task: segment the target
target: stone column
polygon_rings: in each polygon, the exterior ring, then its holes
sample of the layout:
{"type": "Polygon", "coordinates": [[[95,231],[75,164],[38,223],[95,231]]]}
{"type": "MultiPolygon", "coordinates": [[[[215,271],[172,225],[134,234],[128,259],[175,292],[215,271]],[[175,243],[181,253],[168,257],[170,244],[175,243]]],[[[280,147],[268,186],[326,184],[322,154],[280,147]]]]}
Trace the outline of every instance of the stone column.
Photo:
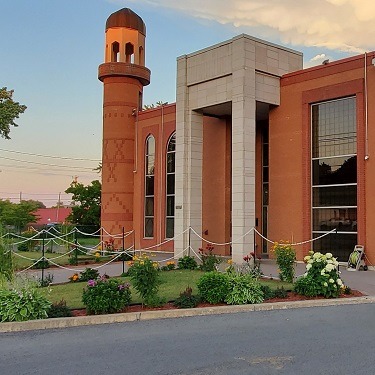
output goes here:
{"type": "MultiPolygon", "coordinates": [[[[232,110],[232,241],[240,238],[255,225],[255,154],[256,132],[256,111],[255,88],[255,61],[254,51],[248,50],[254,47],[239,39],[233,46],[233,87],[232,110]]],[[[254,242],[253,232],[232,245],[232,258],[235,263],[242,263],[245,255],[254,250],[254,242]]]]}

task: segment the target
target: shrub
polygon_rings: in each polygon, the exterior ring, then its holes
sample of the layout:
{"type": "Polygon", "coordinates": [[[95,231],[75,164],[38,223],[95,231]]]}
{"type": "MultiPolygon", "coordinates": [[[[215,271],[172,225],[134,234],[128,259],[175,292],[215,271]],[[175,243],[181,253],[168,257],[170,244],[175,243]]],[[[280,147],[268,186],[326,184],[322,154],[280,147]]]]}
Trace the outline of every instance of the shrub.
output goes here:
{"type": "Polygon", "coordinates": [[[225,273],[211,272],[206,273],[198,280],[197,285],[201,298],[211,304],[215,304],[219,303],[224,302],[229,290],[229,279],[228,274],[225,273]]]}
{"type": "Polygon", "coordinates": [[[54,275],[49,273],[42,279],[43,278],[38,278],[38,286],[42,287],[46,287],[53,283],[54,275]]]}
{"type": "Polygon", "coordinates": [[[295,291],[300,294],[308,296],[316,296],[321,295],[327,298],[334,297],[338,297],[343,287],[343,283],[339,276],[339,273],[337,268],[338,264],[337,260],[333,257],[331,253],[323,254],[316,252],[310,251],[308,256],[303,259],[306,263],[306,273],[298,279],[295,285],[295,291]]]}
{"type": "Polygon", "coordinates": [[[51,304],[41,293],[34,284],[24,281],[19,285],[15,284],[9,285],[0,290],[0,318],[1,322],[24,321],[38,319],[43,319],[47,318],[47,312],[51,304]]]}
{"type": "Polygon", "coordinates": [[[284,243],[278,244],[280,243],[275,243],[272,250],[275,254],[276,258],[276,262],[280,270],[279,274],[280,280],[292,283],[294,278],[295,272],[294,264],[296,259],[296,255],[295,251],[290,244],[284,243]]]}
{"type": "Polygon", "coordinates": [[[29,251],[29,247],[27,243],[23,242],[25,243],[22,243],[17,246],[17,250],[20,251],[26,252],[29,251]]]}
{"type": "Polygon", "coordinates": [[[202,264],[199,267],[202,271],[207,272],[215,271],[217,266],[217,265],[221,263],[221,259],[220,259],[214,254],[213,253],[214,246],[210,244],[207,244],[205,249],[204,251],[201,247],[199,250],[200,255],[202,260],[202,264]]]}
{"type": "Polygon", "coordinates": [[[198,304],[200,302],[200,298],[198,296],[194,296],[192,293],[192,288],[188,286],[179,296],[174,302],[174,306],[178,307],[179,308],[195,308],[198,304]]]}
{"type": "Polygon", "coordinates": [[[264,300],[266,300],[270,299],[274,297],[274,291],[267,285],[261,285],[261,288],[263,295],[264,300]]]}
{"type": "Polygon", "coordinates": [[[196,261],[194,257],[187,255],[178,259],[178,268],[181,269],[195,270],[198,266],[196,261]]]}
{"type": "Polygon", "coordinates": [[[123,283],[116,279],[108,279],[102,278],[98,280],[88,280],[87,287],[83,290],[82,301],[86,308],[87,314],[102,314],[119,312],[125,309],[130,304],[131,298],[130,283],[123,283]]]}
{"type": "Polygon", "coordinates": [[[71,310],[67,307],[65,299],[61,299],[60,302],[56,302],[52,304],[47,312],[48,318],[71,317],[73,315],[72,314],[71,310]]]}
{"type": "Polygon", "coordinates": [[[167,261],[165,265],[161,267],[161,270],[164,271],[170,271],[175,269],[175,262],[173,261],[167,261]]]}
{"type": "Polygon", "coordinates": [[[229,304],[236,305],[261,303],[264,299],[262,289],[260,283],[254,278],[250,275],[244,275],[233,273],[229,275],[229,289],[225,301],[229,304]]]}
{"type": "Polygon", "coordinates": [[[145,305],[154,305],[158,291],[160,282],[159,275],[158,263],[152,261],[145,255],[140,257],[134,256],[133,259],[133,263],[128,272],[131,279],[134,287],[142,299],[145,305]]]}
{"type": "Polygon", "coordinates": [[[288,295],[286,290],[285,290],[283,286],[280,289],[279,287],[272,293],[274,293],[274,297],[277,298],[287,298],[288,295]]]}
{"type": "Polygon", "coordinates": [[[11,251],[6,251],[3,240],[1,237],[2,235],[1,225],[0,227],[0,276],[4,276],[6,280],[11,280],[13,279],[14,269],[14,262],[13,258],[12,253],[11,251]]]}
{"type": "Polygon", "coordinates": [[[34,269],[45,269],[50,267],[50,265],[47,259],[45,258],[41,258],[31,267],[34,269]]]}
{"type": "Polygon", "coordinates": [[[98,270],[90,268],[87,268],[83,271],[82,271],[79,277],[79,281],[82,281],[95,280],[99,278],[99,274],[98,270]]]}

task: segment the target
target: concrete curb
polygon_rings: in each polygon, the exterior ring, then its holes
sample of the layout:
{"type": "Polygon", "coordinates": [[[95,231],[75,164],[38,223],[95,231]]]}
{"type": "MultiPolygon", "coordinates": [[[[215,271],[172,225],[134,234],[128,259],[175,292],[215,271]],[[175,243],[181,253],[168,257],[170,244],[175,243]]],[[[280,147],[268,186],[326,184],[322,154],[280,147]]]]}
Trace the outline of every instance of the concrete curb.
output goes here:
{"type": "Polygon", "coordinates": [[[306,300],[302,301],[266,303],[250,305],[223,306],[186,309],[163,310],[126,313],[103,315],[97,315],[76,317],[64,318],[57,318],[19,322],[0,323],[0,333],[52,329],[104,324],[128,322],[158,319],[188,317],[210,315],[260,311],[280,310],[300,308],[319,307],[359,304],[370,304],[375,303],[375,296],[366,296],[362,297],[331,299],[306,300]]]}

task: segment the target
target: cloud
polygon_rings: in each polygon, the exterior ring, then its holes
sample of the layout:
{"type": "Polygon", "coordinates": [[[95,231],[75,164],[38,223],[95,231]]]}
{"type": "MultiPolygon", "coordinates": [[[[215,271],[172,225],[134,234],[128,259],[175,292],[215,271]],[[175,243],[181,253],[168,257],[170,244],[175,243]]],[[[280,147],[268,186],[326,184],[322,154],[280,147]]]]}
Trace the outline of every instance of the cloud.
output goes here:
{"type": "Polygon", "coordinates": [[[297,46],[318,47],[339,51],[360,53],[366,50],[370,50],[374,47],[373,42],[375,38],[375,30],[373,26],[375,19],[375,2],[371,0],[308,0],[304,1],[288,0],[204,0],[186,0],[182,1],[170,0],[115,0],[122,5],[132,3],[143,3],[150,6],[169,8],[197,18],[212,20],[225,24],[229,24],[246,29],[256,27],[260,35],[268,36],[273,35],[284,43],[297,46]]]}
{"type": "Polygon", "coordinates": [[[319,54],[313,57],[309,60],[304,62],[304,68],[307,68],[315,66],[320,65],[324,62],[322,61],[329,60],[330,62],[334,61],[334,59],[328,55],[327,55],[324,53],[320,54],[319,54]]]}

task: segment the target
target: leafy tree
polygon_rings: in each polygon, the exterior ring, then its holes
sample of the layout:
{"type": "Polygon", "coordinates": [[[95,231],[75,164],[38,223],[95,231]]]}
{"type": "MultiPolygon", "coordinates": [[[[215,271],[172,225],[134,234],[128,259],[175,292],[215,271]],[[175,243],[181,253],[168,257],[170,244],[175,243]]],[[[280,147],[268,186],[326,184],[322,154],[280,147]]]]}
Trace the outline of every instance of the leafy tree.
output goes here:
{"type": "Polygon", "coordinates": [[[27,107],[25,105],[21,105],[19,102],[15,102],[12,97],[14,90],[9,90],[5,87],[0,89],[0,136],[6,139],[10,139],[9,135],[11,126],[19,126],[15,123],[15,119],[19,118],[20,114],[24,113],[27,107]]]}
{"type": "Polygon", "coordinates": [[[149,104],[144,105],[143,108],[145,110],[151,109],[167,105],[168,103],[169,102],[157,101],[156,104],[152,104],[154,103],[147,105],[149,104]]]}
{"type": "Polygon", "coordinates": [[[97,180],[93,180],[91,184],[86,186],[76,181],[72,182],[69,188],[65,190],[65,193],[73,194],[72,200],[75,204],[72,208],[72,212],[69,216],[68,219],[71,223],[79,225],[93,226],[100,227],[100,215],[101,193],[101,183],[97,180]]]}
{"type": "Polygon", "coordinates": [[[35,212],[39,207],[38,204],[39,202],[31,200],[27,201],[22,201],[19,203],[13,203],[8,200],[0,200],[0,221],[3,225],[13,226],[20,230],[25,227],[28,223],[35,222],[37,219],[35,212]]]}

